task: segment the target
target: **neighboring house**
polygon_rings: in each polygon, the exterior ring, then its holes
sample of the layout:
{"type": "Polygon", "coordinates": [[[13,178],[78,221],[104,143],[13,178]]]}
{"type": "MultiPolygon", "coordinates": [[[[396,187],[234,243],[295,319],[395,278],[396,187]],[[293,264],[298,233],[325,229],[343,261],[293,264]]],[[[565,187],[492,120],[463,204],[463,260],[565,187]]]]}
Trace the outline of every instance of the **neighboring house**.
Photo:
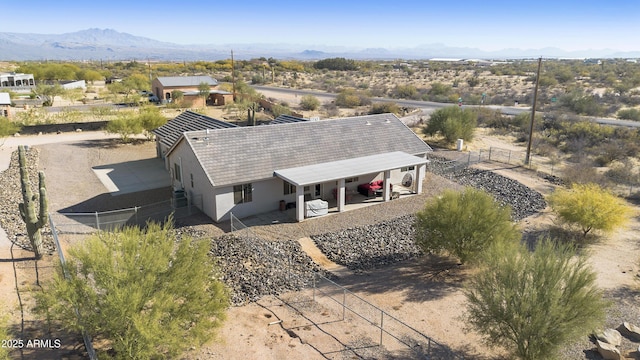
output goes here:
{"type": "Polygon", "coordinates": [[[210,93],[206,101],[214,105],[224,105],[233,102],[233,94],[228,92],[217,89],[218,85],[218,81],[208,76],[176,76],[174,77],[157,77],[152,82],[152,92],[163,102],[172,102],[172,92],[177,90],[182,92],[184,96],[183,101],[196,107],[200,106],[204,106],[203,99],[199,91],[199,87],[201,83],[207,83],[210,87],[210,93]]]}
{"type": "Polygon", "coordinates": [[[185,132],[200,130],[209,130],[236,127],[236,125],[200,114],[190,111],[185,111],[159,128],[152,131],[156,139],[157,156],[161,158],[165,159],[165,166],[168,171],[170,166],[166,160],[167,151],[172,148],[182,135],[185,132]]]}
{"type": "Polygon", "coordinates": [[[337,209],[344,212],[346,194],[356,191],[358,184],[369,183],[375,180],[383,180],[383,198],[386,202],[391,196],[391,184],[402,182],[408,172],[412,174],[412,192],[420,193],[427,163],[426,156],[432,149],[392,113],[318,121],[304,121],[252,127],[232,127],[184,132],[166,153],[174,189],[184,190],[191,202],[216,222],[228,219],[231,211],[235,216],[242,217],[277,210],[281,202],[296,203],[296,220],[303,221],[305,202],[314,199],[333,199],[335,193],[337,209]]]}
{"type": "Polygon", "coordinates": [[[0,73],[0,89],[3,89],[20,92],[21,91],[29,91],[35,87],[35,82],[33,74],[16,73],[12,72],[13,73],[0,73]]]}
{"type": "Polygon", "coordinates": [[[10,116],[10,107],[11,103],[10,94],[6,92],[0,92],[0,116],[1,116],[9,118],[10,116]]]}

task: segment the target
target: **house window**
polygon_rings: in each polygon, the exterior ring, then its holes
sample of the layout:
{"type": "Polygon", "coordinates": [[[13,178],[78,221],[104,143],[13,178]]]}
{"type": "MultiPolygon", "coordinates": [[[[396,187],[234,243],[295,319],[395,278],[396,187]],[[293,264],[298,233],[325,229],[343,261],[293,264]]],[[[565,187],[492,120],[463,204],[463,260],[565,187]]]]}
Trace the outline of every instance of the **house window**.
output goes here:
{"type": "Polygon", "coordinates": [[[415,168],[415,166],[411,166],[407,167],[403,167],[401,168],[401,172],[405,172],[414,170],[415,168]]]}
{"type": "Polygon", "coordinates": [[[253,184],[249,183],[248,184],[236,185],[233,187],[234,193],[234,203],[237,204],[251,202],[252,200],[252,185],[253,184]]]}
{"type": "Polygon", "coordinates": [[[178,163],[174,163],[174,177],[176,181],[181,181],[181,171],[180,166],[178,163]]]}
{"type": "Polygon", "coordinates": [[[359,178],[357,177],[353,177],[349,178],[345,178],[345,183],[349,183],[358,182],[359,180],[359,178]]]}
{"type": "Polygon", "coordinates": [[[284,187],[284,195],[293,194],[297,193],[296,192],[296,186],[289,183],[285,181],[283,181],[284,187]]]}

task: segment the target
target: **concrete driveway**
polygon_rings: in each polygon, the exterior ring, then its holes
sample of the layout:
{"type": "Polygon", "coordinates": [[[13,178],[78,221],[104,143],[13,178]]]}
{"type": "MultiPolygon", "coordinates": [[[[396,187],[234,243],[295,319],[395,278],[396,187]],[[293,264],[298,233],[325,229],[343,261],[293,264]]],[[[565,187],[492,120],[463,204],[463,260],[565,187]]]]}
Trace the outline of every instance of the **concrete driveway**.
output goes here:
{"type": "Polygon", "coordinates": [[[158,158],[152,158],[105,165],[93,167],[92,169],[98,178],[112,195],[119,195],[136,192],[166,187],[170,186],[170,180],[169,173],[165,169],[163,160],[158,158]]]}

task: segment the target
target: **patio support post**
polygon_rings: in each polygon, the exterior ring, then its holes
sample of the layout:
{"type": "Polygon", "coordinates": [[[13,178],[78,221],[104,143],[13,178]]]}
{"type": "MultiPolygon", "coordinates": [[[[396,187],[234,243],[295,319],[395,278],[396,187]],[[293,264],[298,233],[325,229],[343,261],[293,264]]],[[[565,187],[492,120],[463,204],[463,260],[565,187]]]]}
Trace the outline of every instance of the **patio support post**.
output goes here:
{"type": "Polygon", "coordinates": [[[421,194],[422,192],[422,186],[425,176],[426,165],[425,164],[421,164],[416,167],[416,178],[414,184],[413,183],[414,188],[414,192],[417,194],[421,194]]]}
{"type": "Polygon", "coordinates": [[[339,212],[341,212],[345,211],[345,193],[346,195],[345,188],[345,179],[343,178],[338,180],[337,199],[337,207],[339,212]]]}
{"type": "Polygon", "coordinates": [[[304,186],[300,185],[296,187],[296,220],[299,222],[303,220],[304,220],[305,203],[304,200],[304,186]]]}
{"type": "Polygon", "coordinates": [[[383,186],[384,184],[383,195],[383,201],[385,202],[389,201],[390,197],[390,185],[391,170],[385,170],[384,173],[384,181],[383,186]]]}

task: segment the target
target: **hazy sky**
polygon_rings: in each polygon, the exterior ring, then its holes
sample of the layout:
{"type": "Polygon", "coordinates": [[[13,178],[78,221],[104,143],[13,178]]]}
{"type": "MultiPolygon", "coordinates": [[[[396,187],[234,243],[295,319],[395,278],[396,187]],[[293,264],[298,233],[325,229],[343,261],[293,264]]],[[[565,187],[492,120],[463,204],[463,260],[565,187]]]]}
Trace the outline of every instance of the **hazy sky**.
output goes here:
{"type": "Polygon", "coordinates": [[[582,0],[494,1],[490,0],[418,1],[370,1],[330,0],[267,1],[201,0],[172,1],[158,0],[108,0],[104,1],[48,0],[0,0],[0,32],[59,34],[94,28],[106,28],[163,41],[185,44],[242,44],[255,43],[308,45],[309,50],[323,46],[345,46],[362,48],[383,47],[387,48],[410,47],[439,43],[449,46],[472,47],[490,51],[508,48],[533,49],[556,47],[566,50],[611,49],[625,51],[640,51],[640,0],[582,0]]]}

